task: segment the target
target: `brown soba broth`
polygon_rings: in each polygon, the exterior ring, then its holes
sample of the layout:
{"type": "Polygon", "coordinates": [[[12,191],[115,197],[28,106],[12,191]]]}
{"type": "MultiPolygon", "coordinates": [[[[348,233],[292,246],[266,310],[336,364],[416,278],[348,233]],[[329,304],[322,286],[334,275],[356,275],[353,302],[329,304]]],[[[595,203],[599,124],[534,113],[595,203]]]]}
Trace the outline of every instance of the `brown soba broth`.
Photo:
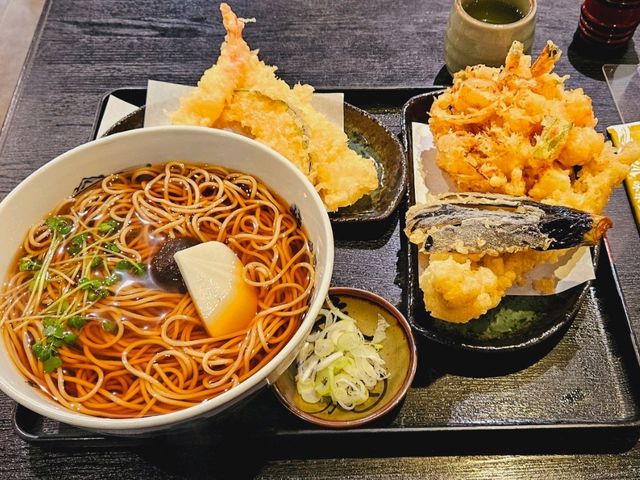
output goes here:
{"type": "Polygon", "coordinates": [[[1,308],[3,337],[10,356],[24,377],[60,404],[75,411],[101,417],[124,418],[154,415],[186,408],[221,394],[251,376],[279,352],[298,328],[309,303],[313,282],[313,254],[307,236],[287,204],[255,177],[213,166],[175,163],[141,167],[110,176],[57,206],[48,217],[29,230],[3,289],[1,308]],[[149,271],[156,253],[171,239],[187,239],[190,245],[217,240],[230,248],[241,263],[241,281],[256,292],[257,310],[247,327],[212,337],[198,314],[197,306],[184,288],[172,288],[149,271]]]}

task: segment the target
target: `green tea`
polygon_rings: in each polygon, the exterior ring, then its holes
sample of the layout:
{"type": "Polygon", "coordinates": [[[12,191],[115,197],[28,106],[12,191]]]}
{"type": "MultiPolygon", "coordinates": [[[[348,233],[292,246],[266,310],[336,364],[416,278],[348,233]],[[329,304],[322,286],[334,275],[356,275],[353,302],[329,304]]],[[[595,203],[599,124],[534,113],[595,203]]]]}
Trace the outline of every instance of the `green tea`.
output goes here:
{"type": "Polygon", "coordinates": [[[505,1],[497,0],[472,0],[463,4],[464,10],[471,16],[480,21],[493,24],[506,24],[516,22],[524,17],[525,13],[516,6],[505,1]]]}

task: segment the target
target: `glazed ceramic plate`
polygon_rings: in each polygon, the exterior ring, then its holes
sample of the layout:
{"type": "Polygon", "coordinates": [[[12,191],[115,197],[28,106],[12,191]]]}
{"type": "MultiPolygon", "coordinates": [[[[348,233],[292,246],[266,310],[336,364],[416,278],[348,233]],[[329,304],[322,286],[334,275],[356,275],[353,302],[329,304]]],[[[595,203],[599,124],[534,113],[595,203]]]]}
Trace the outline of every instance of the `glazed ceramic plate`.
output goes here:
{"type": "MultiPolygon", "coordinates": [[[[409,243],[407,252],[409,257],[408,268],[409,283],[408,292],[408,304],[409,318],[414,329],[431,340],[446,346],[474,351],[497,351],[505,352],[521,350],[537,345],[565,330],[575,316],[588,291],[591,282],[584,283],[558,294],[541,296],[506,296],[499,305],[482,316],[465,324],[457,324],[436,319],[429,315],[424,305],[423,294],[419,286],[418,257],[417,247],[409,243]]],[[[403,111],[403,130],[409,154],[409,205],[415,204],[413,169],[411,126],[413,122],[427,123],[429,111],[433,101],[442,91],[438,91],[413,97],[405,105],[403,111]]],[[[596,248],[591,250],[595,269],[601,248],[596,248]]]]}
{"type": "Polygon", "coordinates": [[[396,407],[404,397],[413,380],[417,365],[416,348],[409,324],[402,314],[384,299],[367,291],[351,288],[330,288],[329,295],[335,305],[358,321],[358,326],[365,336],[372,336],[377,326],[378,314],[382,315],[389,324],[383,346],[379,352],[389,372],[389,378],[378,382],[367,401],[352,410],[345,410],[325,399],[315,404],[305,402],[297,392],[295,382],[296,366],[295,362],[277,381],[274,385],[275,392],[284,405],[297,416],[312,423],[331,428],[349,428],[359,426],[377,419],[381,417],[396,407]]]}
{"type": "Polygon", "coordinates": [[[414,329],[429,338],[447,346],[477,351],[512,351],[521,350],[539,344],[567,327],[576,314],[587,292],[588,283],[558,294],[546,296],[506,296],[499,305],[480,317],[465,324],[458,324],[439,320],[431,316],[426,312],[420,289],[416,278],[413,284],[414,293],[411,308],[414,313],[411,318],[414,329]]]}
{"type": "MultiPolygon", "coordinates": [[[[330,213],[330,218],[333,223],[371,222],[386,220],[397,208],[405,191],[407,172],[407,162],[404,150],[398,138],[375,118],[363,110],[346,103],[344,103],[344,128],[349,140],[349,146],[358,153],[373,160],[375,164],[380,184],[379,188],[367,195],[351,206],[342,208],[336,212],[330,213]]],[[[141,107],[122,119],[105,132],[104,136],[116,133],[143,127],[145,108],[141,107]]]]}

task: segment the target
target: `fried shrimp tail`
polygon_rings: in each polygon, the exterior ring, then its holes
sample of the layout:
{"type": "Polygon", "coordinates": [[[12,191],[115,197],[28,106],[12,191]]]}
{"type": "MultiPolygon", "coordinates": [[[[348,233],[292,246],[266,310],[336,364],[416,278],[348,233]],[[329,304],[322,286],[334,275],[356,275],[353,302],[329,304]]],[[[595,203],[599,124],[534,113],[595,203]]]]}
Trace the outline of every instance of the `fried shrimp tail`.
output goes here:
{"type": "Polygon", "coordinates": [[[180,99],[180,108],[176,111],[169,115],[173,124],[185,124],[212,127],[222,113],[225,106],[230,100],[245,74],[251,53],[249,47],[242,36],[244,22],[236,16],[227,3],[221,3],[220,8],[226,33],[225,39],[221,46],[220,55],[216,63],[204,72],[198,84],[198,88],[180,99]]]}
{"type": "Polygon", "coordinates": [[[550,73],[561,56],[561,50],[550,40],[548,40],[544,48],[532,66],[531,71],[533,77],[538,77],[550,73]]]}
{"type": "Polygon", "coordinates": [[[524,55],[524,47],[522,43],[518,41],[514,41],[511,46],[509,50],[505,59],[504,70],[512,72],[516,70],[520,67],[522,59],[524,55]]]}

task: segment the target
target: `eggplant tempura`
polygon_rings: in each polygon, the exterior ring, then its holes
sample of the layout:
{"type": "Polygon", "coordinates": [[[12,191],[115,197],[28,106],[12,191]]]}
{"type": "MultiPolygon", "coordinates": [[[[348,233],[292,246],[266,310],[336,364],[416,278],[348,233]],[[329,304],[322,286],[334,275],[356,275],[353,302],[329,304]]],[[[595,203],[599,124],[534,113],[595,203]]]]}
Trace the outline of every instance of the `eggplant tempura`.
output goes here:
{"type": "Polygon", "coordinates": [[[203,74],[196,89],[183,97],[178,110],[171,114],[172,123],[231,129],[252,137],[279,152],[297,166],[315,186],[329,212],[352,204],[378,187],[377,173],[373,162],[360,156],[348,147],[348,139],[344,132],[311,106],[313,86],[297,84],[292,88],[274,75],[277,67],[269,66],[259,59],[257,50],[251,51],[241,34],[246,21],[238,18],[227,4],[222,3],[220,8],[227,33],[217,62],[203,74]]]}
{"type": "Polygon", "coordinates": [[[564,249],[580,246],[596,246],[612,223],[609,218],[570,208],[536,202],[526,197],[464,192],[443,194],[432,199],[426,204],[414,205],[407,211],[405,232],[412,243],[420,246],[420,251],[426,253],[445,252],[497,254],[518,252],[530,249],[541,251],[564,249]]]}

